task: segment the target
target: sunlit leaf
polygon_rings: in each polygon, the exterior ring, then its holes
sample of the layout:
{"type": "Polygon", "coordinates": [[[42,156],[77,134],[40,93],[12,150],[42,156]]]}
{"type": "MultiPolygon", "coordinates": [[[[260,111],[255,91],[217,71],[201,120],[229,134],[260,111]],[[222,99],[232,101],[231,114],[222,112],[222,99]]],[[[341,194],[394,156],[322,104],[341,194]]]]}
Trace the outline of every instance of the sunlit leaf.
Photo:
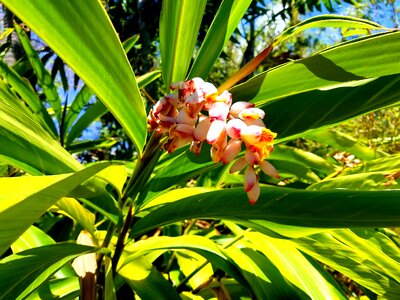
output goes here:
{"type": "Polygon", "coordinates": [[[92,252],[96,249],[91,247],[69,243],[62,243],[35,248],[27,250],[8,256],[0,261],[0,276],[2,279],[0,282],[0,290],[2,291],[0,299],[23,299],[44,282],[49,277],[65,264],[81,254],[92,252]]]}
{"type": "Polygon", "coordinates": [[[16,24],[15,29],[21,42],[22,47],[23,47],[35,73],[46,97],[46,99],[52,108],[58,121],[60,121],[62,113],[61,106],[61,101],[56,87],[52,78],[50,74],[43,64],[38,54],[31,44],[29,39],[24,31],[20,26],[16,24]]]}
{"type": "Polygon", "coordinates": [[[0,71],[1,75],[12,87],[20,96],[23,99],[33,112],[33,113],[38,115],[39,121],[44,128],[49,130],[47,131],[54,136],[57,136],[57,131],[55,127],[54,123],[46,109],[42,103],[38,96],[30,85],[28,81],[20,77],[18,73],[8,66],[2,61],[0,59],[0,71]]]}
{"type": "Polygon", "coordinates": [[[237,28],[238,24],[245,13],[251,2],[250,0],[240,1],[228,0],[224,0],[218,10],[203,42],[197,54],[189,73],[188,78],[200,77],[205,78],[208,74],[216,60],[222,51],[225,45],[236,28],[237,28]]]}
{"type": "Polygon", "coordinates": [[[2,2],[46,42],[74,71],[92,90],[103,102],[123,127],[136,146],[136,150],[141,153],[146,137],[146,115],[141,96],[132,70],[116,33],[100,2],[96,0],[87,0],[77,5],[68,1],[59,1],[43,0],[32,2],[28,0],[14,1],[7,0],[2,2]]]}
{"type": "Polygon", "coordinates": [[[0,222],[2,225],[0,228],[0,253],[2,253],[32,224],[52,205],[65,196],[84,181],[95,175],[95,174],[109,165],[111,163],[99,163],[74,174],[70,175],[38,176],[28,176],[20,177],[0,178],[2,188],[0,198],[0,222]]]}
{"type": "Polygon", "coordinates": [[[169,91],[169,85],[174,82],[185,80],[197,38],[198,29],[199,29],[205,7],[207,1],[203,0],[194,1],[188,0],[165,0],[162,4],[162,9],[160,21],[160,48],[162,64],[162,70],[164,83],[167,91],[169,91]]]}
{"type": "Polygon", "coordinates": [[[344,190],[322,191],[308,191],[276,187],[262,187],[260,197],[255,205],[250,205],[246,194],[242,188],[235,188],[215,191],[192,196],[170,203],[155,210],[136,222],[132,230],[132,235],[136,236],[144,233],[153,228],[178,221],[193,218],[232,219],[237,222],[241,220],[265,220],[281,224],[310,227],[331,228],[358,227],[377,227],[398,226],[400,222],[400,209],[398,205],[398,199],[400,195],[400,191],[396,190],[388,191],[358,191],[344,190]]]}
{"type": "Polygon", "coordinates": [[[6,162],[30,173],[38,175],[43,173],[48,174],[55,174],[71,172],[81,169],[83,167],[64,149],[39,125],[31,119],[15,109],[0,101],[0,160],[6,162]]]}

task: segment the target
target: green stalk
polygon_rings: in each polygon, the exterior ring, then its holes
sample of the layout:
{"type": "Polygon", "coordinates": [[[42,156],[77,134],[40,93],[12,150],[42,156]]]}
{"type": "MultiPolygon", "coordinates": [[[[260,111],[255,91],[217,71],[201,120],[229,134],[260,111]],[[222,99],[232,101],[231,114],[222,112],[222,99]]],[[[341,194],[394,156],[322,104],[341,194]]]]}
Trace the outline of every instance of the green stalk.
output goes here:
{"type": "Polygon", "coordinates": [[[121,208],[123,208],[129,198],[131,199],[128,210],[128,212],[123,223],[122,227],[119,227],[121,230],[119,234],[112,262],[113,273],[115,274],[116,268],[124,247],[125,245],[125,239],[134,217],[133,206],[135,204],[135,200],[140,191],[141,187],[147,182],[151,175],[161,154],[160,148],[162,144],[160,141],[163,134],[155,131],[147,144],[142,157],[138,160],[133,173],[127,185],[121,200],[121,208]]]}

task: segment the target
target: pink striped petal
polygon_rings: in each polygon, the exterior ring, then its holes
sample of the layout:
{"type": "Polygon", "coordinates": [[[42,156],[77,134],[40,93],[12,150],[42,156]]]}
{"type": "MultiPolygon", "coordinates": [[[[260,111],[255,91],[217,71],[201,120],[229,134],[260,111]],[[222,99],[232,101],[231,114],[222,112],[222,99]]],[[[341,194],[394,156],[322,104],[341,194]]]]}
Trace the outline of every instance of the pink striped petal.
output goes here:
{"type": "Polygon", "coordinates": [[[221,135],[225,133],[226,131],[225,126],[226,128],[226,124],[224,121],[218,120],[214,120],[216,121],[212,121],[208,132],[207,135],[207,142],[211,144],[213,144],[219,139],[221,135]]]}
{"type": "Polygon", "coordinates": [[[254,184],[254,185],[251,190],[247,192],[247,195],[249,199],[250,204],[253,205],[256,203],[260,195],[260,187],[258,181],[254,184]]]}
{"type": "Polygon", "coordinates": [[[202,116],[201,118],[200,116],[199,122],[197,126],[194,130],[194,136],[195,140],[200,141],[206,140],[208,132],[210,128],[211,123],[209,117],[202,116]]]}
{"type": "Polygon", "coordinates": [[[254,152],[248,149],[246,149],[245,156],[246,161],[250,164],[253,165],[257,165],[259,162],[260,158],[257,152],[254,152]]]}
{"type": "Polygon", "coordinates": [[[230,114],[234,117],[236,118],[242,110],[249,108],[254,107],[254,104],[249,102],[240,101],[238,102],[233,103],[230,109],[230,114]]]}
{"type": "Polygon", "coordinates": [[[280,177],[275,167],[270,163],[266,161],[262,161],[259,163],[260,167],[264,173],[272,177],[279,178],[281,178],[280,177]]]}
{"type": "Polygon", "coordinates": [[[252,189],[255,184],[258,183],[257,176],[254,170],[254,167],[250,165],[250,166],[247,167],[245,171],[244,186],[245,191],[248,192],[252,189]]]}
{"type": "Polygon", "coordinates": [[[231,139],[227,144],[227,145],[224,150],[221,160],[224,164],[230,163],[240,152],[241,151],[241,147],[242,141],[237,139],[231,139]]]}
{"type": "Polygon", "coordinates": [[[240,171],[245,168],[248,164],[248,163],[244,157],[240,157],[236,162],[234,162],[229,171],[229,173],[234,173],[240,171]]]}
{"type": "Polygon", "coordinates": [[[240,133],[243,128],[247,126],[242,120],[238,119],[231,119],[233,120],[229,120],[226,126],[227,133],[230,138],[235,139],[239,139],[241,138],[240,133]]]}

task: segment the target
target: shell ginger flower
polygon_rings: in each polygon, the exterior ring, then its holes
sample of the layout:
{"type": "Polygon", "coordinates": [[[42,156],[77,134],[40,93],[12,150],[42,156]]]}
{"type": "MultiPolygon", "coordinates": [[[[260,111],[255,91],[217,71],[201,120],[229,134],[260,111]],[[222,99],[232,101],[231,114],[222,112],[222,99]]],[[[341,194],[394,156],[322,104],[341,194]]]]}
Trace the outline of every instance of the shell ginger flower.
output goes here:
{"type": "Polygon", "coordinates": [[[253,103],[241,101],[232,104],[232,96],[228,91],[224,91],[220,94],[215,86],[198,78],[190,80],[171,84],[170,89],[176,92],[165,96],[158,101],[150,111],[148,118],[148,127],[149,131],[155,130],[168,136],[167,140],[164,145],[164,149],[171,153],[177,149],[191,143],[190,150],[196,154],[200,153],[202,143],[206,142],[211,145],[210,156],[215,163],[221,162],[225,164],[232,162],[242,150],[242,144],[246,147],[245,156],[237,160],[230,169],[231,173],[245,169],[244,188],[252,205],[256,202],[260,194],[260,187],[255,167],[258,165],[265,174],[278,178],[278,172],[269,162],[265,161],[273,150],[273,145],[276,134],[267,128],[262,120],[265,115],[264,111],[255,107],[253,103]]]}

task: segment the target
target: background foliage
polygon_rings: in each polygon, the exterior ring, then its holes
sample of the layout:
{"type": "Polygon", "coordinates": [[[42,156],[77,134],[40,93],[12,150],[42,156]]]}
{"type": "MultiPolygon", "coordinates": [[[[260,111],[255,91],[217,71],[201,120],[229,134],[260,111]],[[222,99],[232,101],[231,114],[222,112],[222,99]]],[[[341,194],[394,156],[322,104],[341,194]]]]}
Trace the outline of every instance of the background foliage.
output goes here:
{"type": "Polygon", "coordinates": [[[397,299],[400,293],[399,208],[399,115],[400,77],[399,32],[388,28],[398,28],[396,5],[393,1],[355,2],[341,6],[340,2],[312,0],[302,1],[112,1],[89,0],[76,5],[66,1],[3,1],[2,60],[0,64],[0,256],[0,299],[134,299],[360,299],[397,299]],[[279,180],[260,173],[261,197],[252,207],[242,187],[244,173],[228,174],[229,166],[212,163],[206,144],[198,157],[183,148],[172,154],[162,153],[162,137],[146,133],[146,114],[158,99],[169,92],[169,83],[199,76],[219,86],[237,73],[242,80],[229,86],[234,101],[251,101],[266,112],[266,125],[278,134],[275,149],[269,160],[281,174],[279,180]],[[243,74],[242,68],[256,56],[258,63],[250,63],[250,74],[243,74]],[[334,12],[361,17],[365,20],[323,14],[334,12]],[[263,51],[271,42],[274,46],[271,53],[263,51]],[[385,29],[367,19],[384,24],[385,29]]]}

